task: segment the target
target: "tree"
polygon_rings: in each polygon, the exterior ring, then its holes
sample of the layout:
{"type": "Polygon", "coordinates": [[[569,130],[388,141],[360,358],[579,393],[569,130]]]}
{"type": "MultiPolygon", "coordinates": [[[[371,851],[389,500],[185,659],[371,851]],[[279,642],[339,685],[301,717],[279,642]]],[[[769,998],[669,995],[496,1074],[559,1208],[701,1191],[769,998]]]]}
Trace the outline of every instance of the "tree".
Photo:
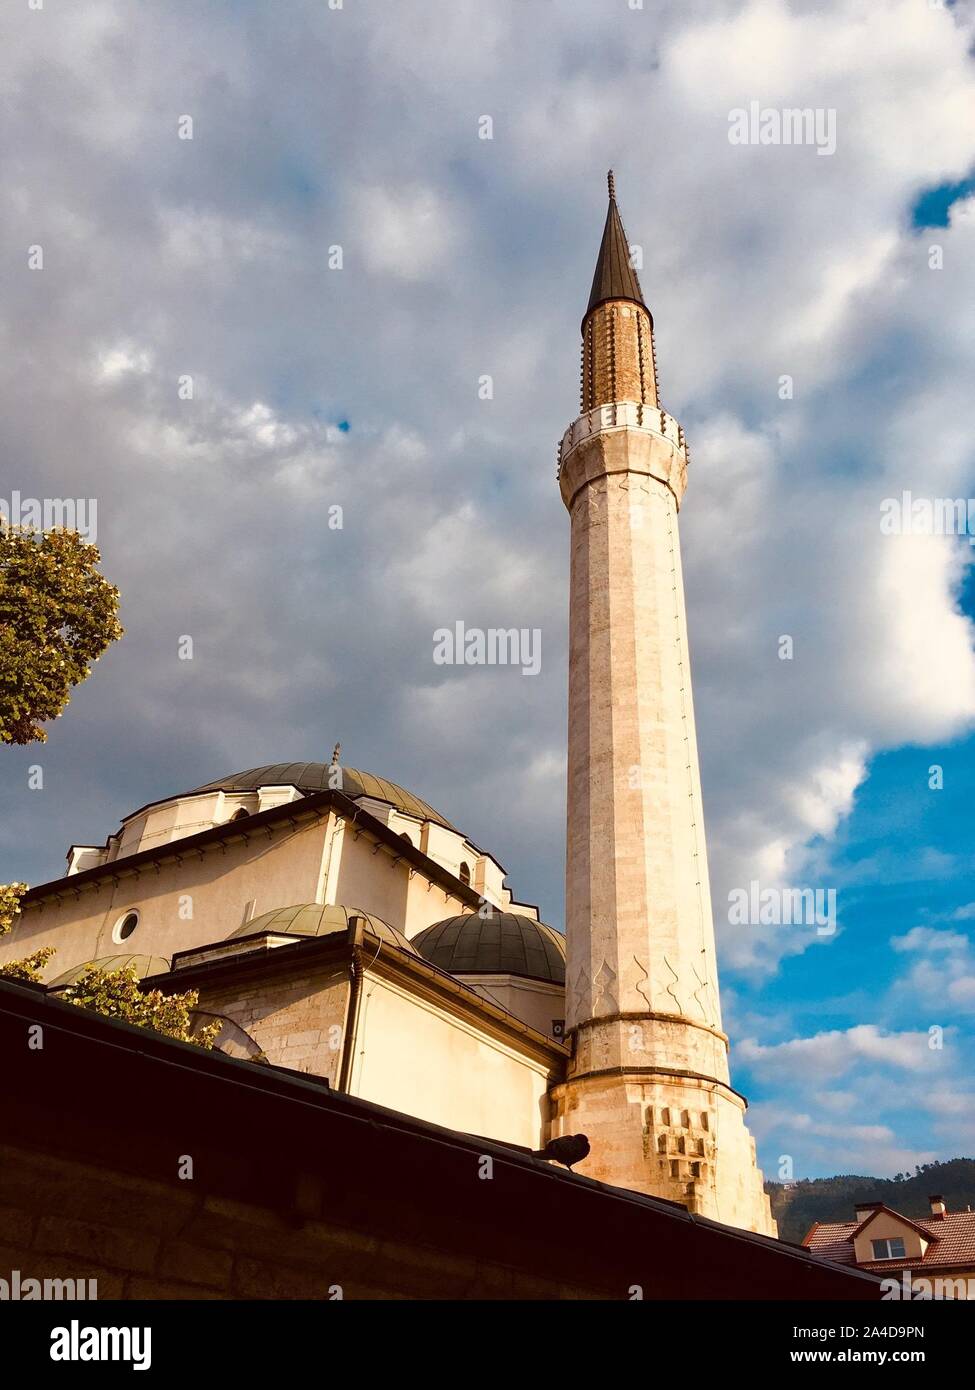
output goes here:
{"type": "Polygon", "coordinates": [[[41,533],[0,523],[0,742],[19,745],[47,739],[39,724],[59,716],[69,701],[71,689],[89,676],[91,665],[124,632],[118,620],[119,591],[96,570],[101,553],[75,531],[60,528],[41,533]]]}
{"type": "Polygon", "coordinates": [[[107,972],[91,965],[86,967],[77,980],[63,991],[62,996],[67,1002],[152,1030],[181,1041],[194,1043],[209,1050],[223,1026],[223,1020],[217,1020],[192,1033],[190,1015],[197,1002],[198,992],[192,991],[182,994],[167,995],[159,990],[145,991],[141,989],[134,969],[129,967],[107,972]]]}
{"type": "MultiPolygon", "coordinates": [[[[0,966],[0,977],[29,982],[39,982],[40,973],[55,953],[55,948],[48,946],[40,948],[26,957],[0,966]]],[[[20,914],[20,901],[29,886],[21,881],[0,886],[0,938],[10,932],[20,914]]]]}

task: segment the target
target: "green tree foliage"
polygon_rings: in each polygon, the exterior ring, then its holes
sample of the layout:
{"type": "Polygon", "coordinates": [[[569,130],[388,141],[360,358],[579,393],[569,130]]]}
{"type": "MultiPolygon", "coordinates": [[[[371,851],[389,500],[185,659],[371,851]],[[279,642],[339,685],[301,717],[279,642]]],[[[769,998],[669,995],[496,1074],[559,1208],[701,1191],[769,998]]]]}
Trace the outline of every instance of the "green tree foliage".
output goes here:
{"type": "Polygon", "coordinates": [[[969,1204],[975,1205],[975,1159],[957,1158],[943,1162],[916,1166],[915,1174],[899,1174],[891,1179],[854,1175],[842,1175],[831,1178],[798,1181],[788,1186],[772,1182],[765,1183],[782,1238],[799,1244],[814,1222],[844,1222],[853,1220],[855,1202],[881,1201],[904,1216],[917,1220],[930,1216],[929,1194],[943,1195],[949,1211],[964,1211],[969,1204]]]}
{"type": "Polygon", "coordinates": [[[74,983],[63,991],[61,997],[72,1004],[155,1031],[177,1040],[194,1043],[209,1050],[222,1027],[222,1021],[218,1020],[192,1033],[190,1015],[197,1002],[197,991],[168,995],[159,990],[144,991],[140,987],[135,971],[130,967],[107,972],[89,965],[74,983]]]}
{"type": "Polygon", "coordinates": [[[20,902],[23,895],[27,890],[28,884],[21,882],[15,882],[8,884],[0,885],[0,937],[11,931],[20,913],[20,902]]]}
{"type": "Polygon", "coordinates": [[[62,528],[40,533],[0,523],[0,743],[21,744],[47,740],[40,723],[58,717],[69,701],[71,689],[89,676],[92,664],[123,631],[117,616],[119,593],[96,569],[101,553],[76,532],[62,528]]]}
{"type": "Polygon", "coordinates": [[[43,947],[23,958],[0,965],[0,977],[28,983],[41,983],[41,973],[49,961],[56,953],[54,946],[43,947]]]}
{"type": "MultiPolygon", "coordinates": [[[[0,976],[24,982],[38,982],[43,968],[55,953],[55,948],[49,946],[41,948],[24,958],[0,966],[0,976]]],[[[20,901],[29,886],[21,881],[0,886],[0,938],[12,930],[20,914],[20,901]]]]}

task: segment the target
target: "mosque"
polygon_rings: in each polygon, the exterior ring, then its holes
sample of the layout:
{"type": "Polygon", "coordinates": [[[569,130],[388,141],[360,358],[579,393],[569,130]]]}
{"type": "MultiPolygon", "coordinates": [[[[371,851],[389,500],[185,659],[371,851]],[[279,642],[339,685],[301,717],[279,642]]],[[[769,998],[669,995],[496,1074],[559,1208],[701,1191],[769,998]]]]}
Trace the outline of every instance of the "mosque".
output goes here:
{"type": "Polygon", "coordinates": [[[571,521],[566,932],[555,930],[508,886],[503,865],[437,809],[393,781],[343,764],[338,749],[328,762],[283,762],[232,772],[130,811],[104,843],[71,845],[65,876],[29,890],[17,929],[0,944],[0,961],[52,944],[58,949],[46,983],[54,998],[89,963],[133,966],[147,985],[168,992],[199,991],[198,1022],[222,1021],[216,1047],[232,1056],[325,1080],[333,1090],[448,1129],[536,1151],[560,1136],[585,1134],[590,1152],[577,1171],[602,1183],[678,1203],[689,1212],[766,1236],[776,1234],[741,1095],[732,1088],[721,1019],[678,531],[689,465],[683,427],[659,403],[653,320],[631,262],[611,176],[607,216],[582,331],[581,410],[559,445],[558,486],[571,521]]]}

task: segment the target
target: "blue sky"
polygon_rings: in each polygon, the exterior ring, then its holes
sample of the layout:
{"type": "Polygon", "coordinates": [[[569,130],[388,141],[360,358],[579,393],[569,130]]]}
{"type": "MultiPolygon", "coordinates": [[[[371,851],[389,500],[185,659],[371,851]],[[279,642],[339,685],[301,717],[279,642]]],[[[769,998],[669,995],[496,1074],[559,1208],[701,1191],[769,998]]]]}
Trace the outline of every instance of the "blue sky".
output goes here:
{"type": "Polygon", "coordinates": [[[0,213],[7,266],[0,374],[5,464],[1,495],[96,497],[105,572],[122,588],[126,637],[99,664],[43,747],[2,753],[0,879],[56,877],[70,842],[100,842],[132,808],[238,767],[331,753],[413,788],[501,858],[514,891],[562,925],[567,527],[554,479],[556,441],[577,412],[579,331],[605,209],[605,168],[615,166],[621,209],[655,321],[663,402],[685,425],[693,458],[681,529],[716,924],[734,1069],[767,1172],[888,1172],[975,1150],[971,1057],[975,996],[970,808],[975,762],[972,547],[955,537],[880,534],[886,497],[966,497],[973,491],[975,254],[973,7],[904,0],[717,0],[630,6],[626,0],[482,0],[257,4],[96,1],[17,14],[0,72],[12,100],[0,213]],[[840,929],[828,939],[802,928],[740,928],[727,922],[728,893],[752,882],[836,890],[840,929]],[[542,672],[434,666],[431,633],[456,622],[541,629],[542,672]],[[836,150],[729,143],[729,113],[750,104],[835,111],[836,150]],[[45,246],[41,275],[22,268],[34,244],[45,246]],[[194,661],[176,659],[181,635],[194,636],[194,661]],[[178,400],[176,382],[194,376],[194,401],[178,400]],[[927,788],[932,763],[944,766],[944,790],[927,788]],[[27,768],[43,767],[43,791],[28,790],[27,768]],[[778,660],[781,635],[794,639],[794,660],[778,660]],[[494,377],[493,399],[477,399],[481,375],[494,377]],[[194,139],[175,134],[189,113],[194,139]]]}

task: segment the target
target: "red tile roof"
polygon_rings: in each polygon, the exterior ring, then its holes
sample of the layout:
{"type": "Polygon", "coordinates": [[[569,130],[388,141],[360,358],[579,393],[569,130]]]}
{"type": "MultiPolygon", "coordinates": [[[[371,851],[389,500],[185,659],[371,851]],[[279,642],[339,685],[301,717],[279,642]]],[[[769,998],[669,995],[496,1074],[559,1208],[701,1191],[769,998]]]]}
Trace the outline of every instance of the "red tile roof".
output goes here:
{"type": "MultiPolygon", "coordinates": [[[[975,1268],[975,1212],[959,1212],[940,1217],[918,1220],[901,1216],[902,1220],[925,1232],[932,1239],[923,1257],[913,1259],[869,1261],[862,1262],[857,1267],[871,1272],[907,1268],[940,1269],[964,1267],[975,1268]]],[[[816,1223],[801,1243],[817,1256],[844,1265],[857,1265],[851,1237],[864,1222],[853,1221],[841,1223],[816,1223]]]]}

